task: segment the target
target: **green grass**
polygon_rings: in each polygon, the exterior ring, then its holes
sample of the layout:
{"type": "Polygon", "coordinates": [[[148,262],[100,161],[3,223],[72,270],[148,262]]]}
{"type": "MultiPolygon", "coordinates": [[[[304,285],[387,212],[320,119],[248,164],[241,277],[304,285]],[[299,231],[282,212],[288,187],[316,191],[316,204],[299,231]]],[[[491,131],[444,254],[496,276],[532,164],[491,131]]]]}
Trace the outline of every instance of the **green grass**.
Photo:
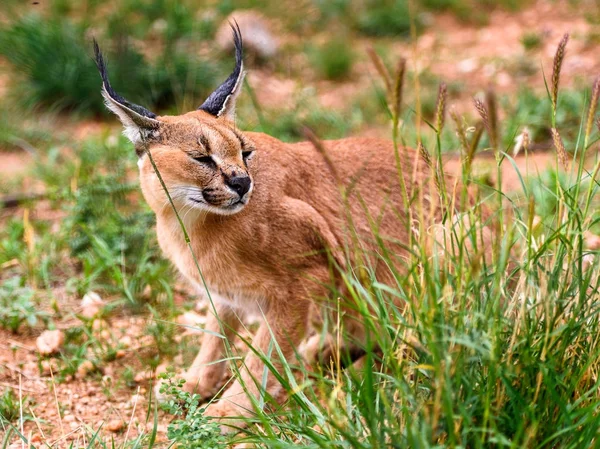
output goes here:
{"type": "MultiPolygon", "coordinates": [[[[22,403],[17,394],[13,389],[7,388],[0,396],[0,426],[5,425],[8,423],[16,422],[20,416],[21,412],[21,407],[22,403]]],[[[28,402],[26,397],[24,402],[28,402]]]]}
{"type": "MultiPolygon", "coordinates": [[[[9,62],[16,77],[11,87],[11,95],[23,105],[29,108],[40,107],[49,108],[59,111],[73,111],[85,115],[100,115],[106,113],[101,96],[97,96],[99,76],[91,55],[91,39],[86,34],[85,23],[78,23],[56,17],[45,18],[38,15],[29,15],[0,27],[0,54],[9,62]]],[[[105,39],[97,36],[106,52],[113,83],[127,98],[159,110],[181,103],[184,97],[196,102],[208,95],[215,86],[219,69],[213,61],[192,56],[188,52],[172,48],[174,44],[165,46],[163,52],[151,60],[144,56],[124,37],[112,29],[113,39],[105,39]]]]}
{"type": "Polygon", "coordinates": [[[23,279],[17,276],[4,281],[0,288],[0,327],[4,327],[14,333],[18,332],[22,325],[26,323],[30,327],[34,327],[40,323],[41,319],[47,319],[49,315],[39,309],[34,297],[36,293],[32,288],[23,285],[23,279]]]}
{"type": "Polygon", "coordinates": [[[337,80],[349,78],[355,58],[354,52],[348,44],[348,38],[337,37],[329,40],[321,46],[309,49],[309,57],[312,61],[313,65],[322,78],[332,80],[337,80]]]}
{"type": "Polygon", "coordinates": [[[536,32],[526,32],[521,38],[521,42],[525,50],[529,50],[528,51],[537,49],[541,47],[543,43],[543,37],[540,33],[536,32]]]}

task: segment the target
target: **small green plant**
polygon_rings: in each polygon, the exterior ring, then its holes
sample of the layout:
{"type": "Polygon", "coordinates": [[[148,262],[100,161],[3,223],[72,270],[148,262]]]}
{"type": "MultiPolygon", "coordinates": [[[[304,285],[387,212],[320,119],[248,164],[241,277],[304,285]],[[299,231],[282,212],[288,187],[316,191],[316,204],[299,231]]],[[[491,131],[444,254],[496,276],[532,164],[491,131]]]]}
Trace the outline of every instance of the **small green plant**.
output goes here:
{"type": "Polygon", "coordinates": [[[521,42],[525,50],[529,51],[537,49],[541,46],[543,42],[541,34],[537,32],[526,32],[521,38],[521,42]]]}
{"type": "MultiPolygon", "coordinates": [[[[12,388],[6,388],[4,392],[0,396],[0,425],[15,422],[20,416],[21,404],[18,396],[12,388]]],[[[27,401],[26,397],[23,401],[27,401]]]]}
{"type": "Polygon", "coordinates": [[[197,394],[188,393],[183,390],[184,380],[174,380],[174,373],[165,373],[158,376],[164,381],[160,388],[160,393],[167,396],[167,400],[161,405],[162,409],[178,418],[169,424],[167,431],[168,438],[178,447],[189,449],[225,449],[227,446],[225,437],[221,435],[220,427],[217,423],[209,421],[204,415],[205,407],[201,405],[201,397],[197,394]]]}
{"type": "MultiPolygon", "coordinates": [[[[405,0],[370,0],[365,2],[365,6],[358,16],[356,26],[361,33],[370,36],[389,36],[408,35],[410,31],[411,21],[411,14],[409,13],[408,2],[405,0]]],[[[418,19],[414,18],[418,25],[418,19]]]]}
{"type": "Polygon", "coordinates": [[[37,325],[39,321],[47,318],[48,314],[39,310],[39,308],[34,300],[35,295],[35,291],[28,287],[24,286],[23,279],[19,276],[15,276],[0,284],[0,326],[9,330],[14,333],[17,333],[22,324],[26,323],[28,326],[33,327],[37,325]]]}
{"type": "Polygon", "coordinates": [[[322,77],[331,80],[337,80],[349,77],[354,61],[354,54],[347,39],[335,38],[312,50],[309,54],[314,66],[322,77]]]}

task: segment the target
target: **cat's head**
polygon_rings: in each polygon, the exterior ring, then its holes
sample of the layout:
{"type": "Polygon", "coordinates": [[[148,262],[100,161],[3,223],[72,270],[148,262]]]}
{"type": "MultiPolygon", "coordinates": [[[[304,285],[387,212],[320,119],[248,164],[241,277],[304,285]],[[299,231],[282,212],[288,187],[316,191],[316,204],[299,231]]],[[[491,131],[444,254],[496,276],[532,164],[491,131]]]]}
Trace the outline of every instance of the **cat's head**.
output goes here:
{"type": "Polygon", "coordinates": [[[102,91],[107,107],[118,116],[124,126],[124,133],[134,145],[139,158],[140,178],[145,198],[156,213],[171,205],[163,187],[162,180],[177,208],[227,215],[241,211],[249,201],[253,190],[253,180],[248,168],[255,151],[254,144],[236,128],[234,123],[235,105],[244,79],[242,38],[239,28],[232,25],[236,57],[235,68],[226,80],[215,90],[197,110],[176,116],[159,116],[141,106],[131,103],[114,91],[109,81],[106,65],[98,44],[94,42],[96,62],[102,78],[103,86],[102,91]]]}

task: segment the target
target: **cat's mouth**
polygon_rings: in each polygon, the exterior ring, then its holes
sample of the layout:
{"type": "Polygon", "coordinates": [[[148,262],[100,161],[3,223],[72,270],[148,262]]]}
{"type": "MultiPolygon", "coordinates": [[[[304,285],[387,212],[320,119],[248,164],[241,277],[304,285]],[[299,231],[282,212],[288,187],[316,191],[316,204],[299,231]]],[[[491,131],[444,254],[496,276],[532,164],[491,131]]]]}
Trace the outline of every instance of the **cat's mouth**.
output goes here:
{"type": "Polygon", "coordinates": [[[192,202],[199,205],[198,207],[217,214],[230,215],[241,211],[247,204],[249,199],[249,195],[245,195],[244,197],[230,200],[225,202],[214,202],[205,197],[193,196],[188,197],[192,202]]]}

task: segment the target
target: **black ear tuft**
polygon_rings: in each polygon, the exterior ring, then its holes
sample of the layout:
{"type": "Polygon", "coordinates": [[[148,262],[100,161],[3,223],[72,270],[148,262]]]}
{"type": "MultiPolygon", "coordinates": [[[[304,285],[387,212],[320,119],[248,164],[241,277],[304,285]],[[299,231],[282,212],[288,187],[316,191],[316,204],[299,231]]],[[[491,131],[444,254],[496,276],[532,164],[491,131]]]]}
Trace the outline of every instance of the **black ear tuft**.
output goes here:
{"type": "Polygon", "coordinates": [[[214,116],[219,117],[224,115],[232,117],[235,106],[235,100],[240,91],[244,74],[243,67],[243,44],[242,35],[238,24],[234,20],[234,24],[230,23],[233,33],[236,63],[233,71],[229,76],[206,100],[198,109],[209,113],[214,116]]]}
{"type": "Polygon", "coordinates": [[[156,115],[152,112],[141,106],[131,103],[118,94],[112,87],[109,80],[106,65],[101,51],[95,38],[94,37],[93,42],[96,64],[101,76],[105,93],[114,101],[136,113],[144,117],[155,119],[156,115]]]}
{"type": "Polygon", "coordinates": [[[155,114],[141,106],[129,102],[114,91],[110,83],[104,59],[97,42],[94,38],[95,61],[101,76],[103,85],[102,94],[105,100],[106,107],[117,115],[124,126],[124,134],[139,148],[147,143],[149,139],[153,139],[158,137],[160,133],[160,123],[155,114]]]}

